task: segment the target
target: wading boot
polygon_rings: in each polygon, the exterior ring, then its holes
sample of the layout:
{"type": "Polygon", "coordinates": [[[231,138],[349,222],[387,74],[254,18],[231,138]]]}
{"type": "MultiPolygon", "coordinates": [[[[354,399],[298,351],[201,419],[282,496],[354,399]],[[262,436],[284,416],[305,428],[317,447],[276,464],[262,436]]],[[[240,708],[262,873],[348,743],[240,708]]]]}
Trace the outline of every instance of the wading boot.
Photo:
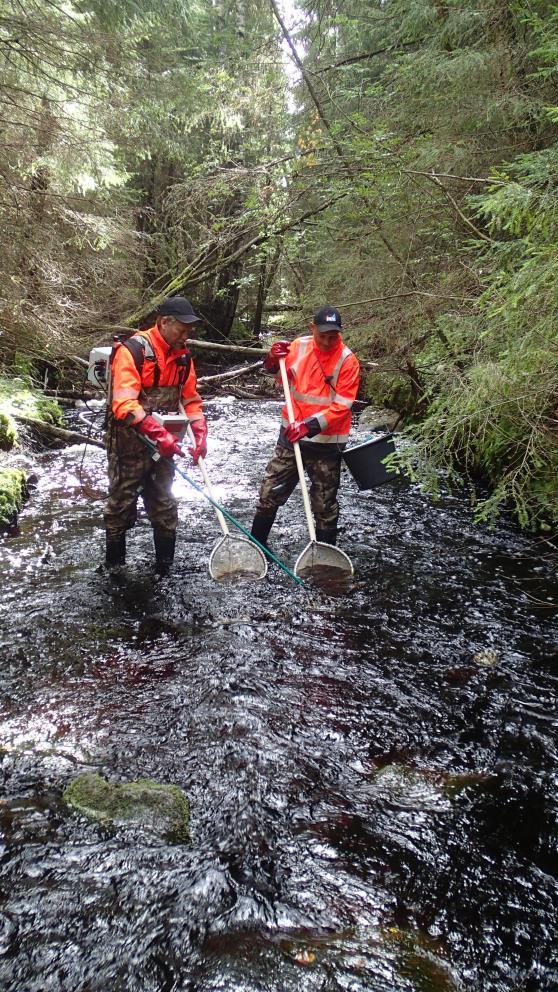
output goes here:
{"type": "Polygon", "coordinates": [[[276,512],[271,514],[265,514],[258,511],[254,517],[251,530],[251,534],[264,548],[268,548],[267,541],[269,534],[275,520],[276,512]]]}
{"type": "Polygon", "coordinates": [[[106,532],[106,552],[105,563],[108,568],[116,568],[125,565],[126,549],[126,536],[124,532],[114,534],[106,532]]]}
{"type": "Polygon", "coordinates": [[[337,537],[337,528],[335,527],[320,529],[316,527],[316,541],[335,546],[337,537]]]}
{"type": "Polygon", "coordinates": [[[172,564],[174,559],[176,536],[177,532],[158,528],[153,528],[153,535],[156,559],[156,570],[158,574],[164,575],[172,564]]]}

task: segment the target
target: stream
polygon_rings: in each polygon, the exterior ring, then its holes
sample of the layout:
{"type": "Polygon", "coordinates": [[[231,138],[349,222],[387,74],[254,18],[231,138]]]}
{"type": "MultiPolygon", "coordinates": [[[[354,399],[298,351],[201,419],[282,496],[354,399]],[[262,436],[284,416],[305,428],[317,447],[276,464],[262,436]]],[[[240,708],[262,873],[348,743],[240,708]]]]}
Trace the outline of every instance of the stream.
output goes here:
{"type": "MultiPolygon", "coordinates": [[[[154,573],[151,529],[143,511],[128,541],[128,568],[116,579],[98,567],[104,555],[102,508],[106,483],[104,451],[78,446],[33,457],[38,481],[20,518],[19,534],[1,537],[0,863],[0,989],[4,992],[547,992],[558,988],[556,847],[558,831],[557,716],[558,599],[557,558],[548,544],[503,521],[494,530],[474,525],[466,497],[453,493],[436,503],[404,478],[365,493],[343,471],[340,545],[353,559],[356,576],[344,590],[297,585],[275,565],[261,583],[214,583],[207,572],[208,553],[221,534],[212,509],[185,480],[175,482],[180,518],[175,566],[163,579],[154,573]],[[122,783],[142,777],[179,785],[191,801],[191,844],[177,844],[138,826],[107,830],[66,809],[61,792],[83,770],[122,783]]],[[[208,466],[220,501],[249,528],[260,478],[277,436],[280,404],[225,397],[206,403],[210,431],[208,466]]],[[[300,495],[293,495],[271,533],[271,548],[291,567],[308,539],[300,495]]]]}

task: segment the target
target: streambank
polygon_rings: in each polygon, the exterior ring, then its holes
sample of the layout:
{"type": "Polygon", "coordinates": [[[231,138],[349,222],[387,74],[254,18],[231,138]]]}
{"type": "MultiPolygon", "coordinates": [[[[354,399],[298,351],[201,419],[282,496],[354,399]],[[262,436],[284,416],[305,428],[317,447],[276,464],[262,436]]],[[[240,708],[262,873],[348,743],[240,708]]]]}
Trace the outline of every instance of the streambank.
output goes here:
{"type": "Polygon", "coordinates": [[[61,427],[63,413],[58,403],[51,398],[45,396],[26,379],[0,377],[0,530],[16,527],[18,516],[29,490],[30,472],[25,464],[25,458],[18,457],[38,446],[43,446],[40,440],[41,434],[50,434],[61,427]]]}

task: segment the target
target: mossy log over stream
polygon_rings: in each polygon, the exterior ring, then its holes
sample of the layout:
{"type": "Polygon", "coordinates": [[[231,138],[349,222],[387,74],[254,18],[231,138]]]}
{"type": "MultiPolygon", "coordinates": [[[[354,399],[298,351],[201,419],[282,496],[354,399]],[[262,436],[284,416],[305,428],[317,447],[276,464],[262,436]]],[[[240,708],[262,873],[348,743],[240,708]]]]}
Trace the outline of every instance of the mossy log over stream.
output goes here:
{"type": "Polygon", "coordinates": [[[183,843],[189,841],[189,802],[179,786],[161,784],[149,779],[144,779],[122,784],[111,784],[95,773],[84,773],[74,780],[64,791],[63,798],[67,805],[87,818],[109,827],[132,823],[148,827],[169,838],[183,843]]]}

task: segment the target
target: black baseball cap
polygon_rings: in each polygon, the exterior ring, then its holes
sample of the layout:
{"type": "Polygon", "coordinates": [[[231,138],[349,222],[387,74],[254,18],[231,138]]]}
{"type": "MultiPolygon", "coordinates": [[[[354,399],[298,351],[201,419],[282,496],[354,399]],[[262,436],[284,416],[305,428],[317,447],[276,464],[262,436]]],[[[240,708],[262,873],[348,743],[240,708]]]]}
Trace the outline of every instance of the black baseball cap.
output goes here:
{"type": "Polygon", "coordinates": [[[157,308],[157,314],[160,316],[170,316],[183,323],[188,324],[200,321],[202,318],[195,314],[192,305],[189,300],[181,296],[175,296],[173,297],[168,297],[162,301],[157,308]]]}
{"type": "Polygon", "coordinates": [[[325,305],[319,308],[314,315],[313,321],[319,331],[324,332],[330,331],[337,332],[341,331],[342,325],[340,314],[338,310],[330,306],[325,305]]]}

